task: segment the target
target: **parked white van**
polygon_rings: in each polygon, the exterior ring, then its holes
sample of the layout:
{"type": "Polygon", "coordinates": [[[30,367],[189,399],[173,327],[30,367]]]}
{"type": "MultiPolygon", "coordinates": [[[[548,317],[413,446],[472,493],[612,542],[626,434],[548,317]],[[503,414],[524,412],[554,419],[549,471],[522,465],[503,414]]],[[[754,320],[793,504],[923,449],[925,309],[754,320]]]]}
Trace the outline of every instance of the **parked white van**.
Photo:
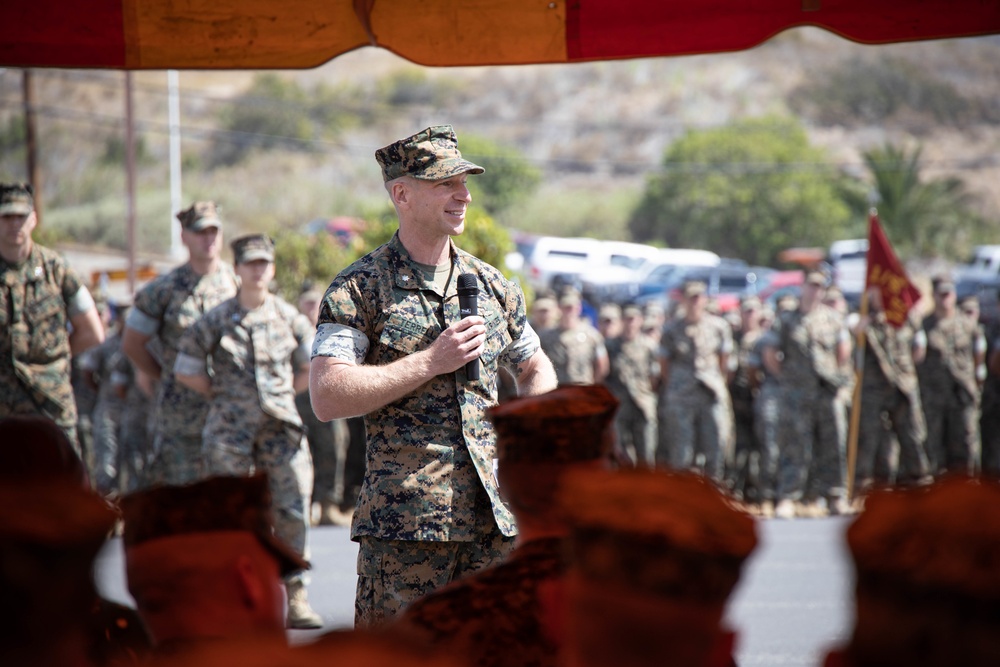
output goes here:
{"type": "Polygon", "coordinates": [[[526,282],[537,291],[553,288],[553,277],[559,276],[562,282],[576,283],[585,288],[593,288],[600,285],[631,279],[636,268],[658,253],[656,248],[642,244],[577,237],[561,237],[543,236],[536,239],[525,260],[523,270],[526,282]]]}

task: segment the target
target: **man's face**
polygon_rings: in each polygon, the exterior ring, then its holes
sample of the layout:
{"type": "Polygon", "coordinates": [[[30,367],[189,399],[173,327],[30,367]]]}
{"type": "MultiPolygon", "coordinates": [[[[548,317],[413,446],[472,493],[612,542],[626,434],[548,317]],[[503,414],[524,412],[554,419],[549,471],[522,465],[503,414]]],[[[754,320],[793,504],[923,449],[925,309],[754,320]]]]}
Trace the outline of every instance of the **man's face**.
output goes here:
{"type": "Polygon", "coordinates": [[[686,298],[686,306],[689,318],[700,317],[704,311],[707,301],[707,297],[703,292],[698,294],[694,294],[686,298]]]}
{"type": "Polygon", "coordinates": [[[953,307],[956,302],[955,292],[952,290],[947,290],[943,291],[935,291],[935,302],[939,305],[948,308],[953,307]]]}
{"type": "Polygon", "coordinates": [[[266,290],[275,273],[274,263],[264,259],[259,259],[241,263],[235,266],[235,270],[241,281],[242,286],[259,290],[266,290]]]}
{"type": "Polygon", "coordinates": [[[408,181],[411,194],[410,209],[413,221],[425,231],[450,236],[460,235],[464,230],[465,219],[468,206],[471,201],[471,196],[467,186],[468,174],[464,173],[449,178],[432,181],[428,181],[412,178],[408,181]]]}
{"type": "Polygon", "coordinates": [[[641,333],[644,320],[642,314],[634,313],[630,313],[623,316],[623,330],[626,336],[630,338],[635,338],[641,333]]]}
{"type": "Polygon", "coordinates": [[[198,231],[184,229],[181,234],[184,245],[188,248],[191,259],[196,260],[211,260],[216,259],[220,256],[223,240],[223,234],[221,228],[210,226],[198,231]]]}
{"type": "Polygon", "coordinates": [[[15,214],[7,214],[0,217],[0,242],[4,247],[13,249],[22,247],[30,242],[31,234],[37,223],[37,214],[33,211],[27,215],[15,214]]]}

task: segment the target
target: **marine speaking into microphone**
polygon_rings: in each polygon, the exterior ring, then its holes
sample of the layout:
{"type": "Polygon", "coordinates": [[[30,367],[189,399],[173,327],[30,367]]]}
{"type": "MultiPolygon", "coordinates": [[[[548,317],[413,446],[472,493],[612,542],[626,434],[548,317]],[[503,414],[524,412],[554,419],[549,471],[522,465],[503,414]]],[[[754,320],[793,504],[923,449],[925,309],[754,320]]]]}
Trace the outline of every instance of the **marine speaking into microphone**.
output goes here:
{"type": "MultiPolygon", "coordinates": [[[[457,283],[457,289],[459,298],[460,314],[462,318],[478,315],[478,279],[475,273],[463,273],[458,276],[457,283]]],[[[466,375],[468,380],[477,381],[480,377],[480,366],[478,358],[466,363],[466,375]]]]}

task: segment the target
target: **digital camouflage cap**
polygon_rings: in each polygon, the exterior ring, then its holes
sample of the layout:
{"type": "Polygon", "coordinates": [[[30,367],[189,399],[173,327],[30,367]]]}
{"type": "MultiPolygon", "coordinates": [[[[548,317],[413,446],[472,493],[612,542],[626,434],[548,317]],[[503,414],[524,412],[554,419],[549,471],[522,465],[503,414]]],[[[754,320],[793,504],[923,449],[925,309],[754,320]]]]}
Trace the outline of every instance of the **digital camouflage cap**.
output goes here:
{"type": "Polygon", "coordinates": [[[219,215],[219,208],[215,202],[209,201],[200,201],[194,203],[190,207],[179,212],[175,215],[185,229],[191,231],[197,232],[209,227],[221,228],[221,221],[219,215]]]}
{"type": "Polygon", "coordinates": [[[265,260],[270,262],[274,262],[274,241],[266,235],[262,234],[250,234],[238,238],[231,242],[231,246],[234,256],[234,263],[241,264],[256,260],[265,260]]]}
{"type": "Polygon", "coordinates": [[[34,210],[33,191],[30,185],[23,183],[4,183],[0,185],[0,215],[28,215],[34,210]]]}
{"type": "Polygon", "coordinates": [[[451,125],[430,127],[418,133],[395,142],[376,151],[376,159],[382,170],[383,178],[385,182],[407,175],[423,180],[438,180],[448,178],[463,173],[480,174],[485,172],[484,168],[465,160],[459,151],[457,137],[451,125]]]}

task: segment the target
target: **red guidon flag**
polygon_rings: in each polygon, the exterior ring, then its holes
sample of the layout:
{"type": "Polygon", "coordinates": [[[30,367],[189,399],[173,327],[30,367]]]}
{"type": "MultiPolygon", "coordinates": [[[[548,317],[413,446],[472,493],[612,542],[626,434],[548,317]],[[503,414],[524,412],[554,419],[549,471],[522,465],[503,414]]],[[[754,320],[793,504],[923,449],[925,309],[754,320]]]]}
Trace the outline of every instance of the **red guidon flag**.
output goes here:
{"type": "Polygon", "coordinates": [[[869,217],[869,246],[867,257],[866,289],[876,288],[880,291],[883,308],[888,322],[898,328],[905,323],[909,311],[921,297],[920,291],[911,283],[885,235],[879,222],[877,213],[873,208],[869,217]]]}

